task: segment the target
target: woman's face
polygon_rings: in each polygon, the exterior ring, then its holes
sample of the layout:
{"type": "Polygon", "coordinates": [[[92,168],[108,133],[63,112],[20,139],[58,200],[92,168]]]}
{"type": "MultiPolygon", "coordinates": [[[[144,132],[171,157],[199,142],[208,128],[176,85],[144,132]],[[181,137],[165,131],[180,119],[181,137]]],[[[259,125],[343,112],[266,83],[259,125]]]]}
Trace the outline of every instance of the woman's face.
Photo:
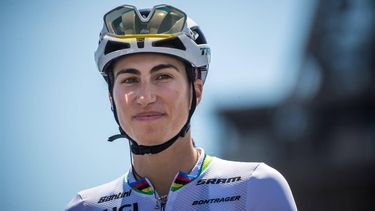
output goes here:
{"type": "MultiPolygon", "coordinates": [[[[186,73],[184,63],[173,57],[160,54],[145,53],[130,55],[119,59],[114,65],[114,81],[113,96],[120,124],[127,134],[141,145],[153,145],[160,144],[168,140],[177,134],[186,122],[188,117],[188,112],[190,107],[191,95],[190,87],[186,73]]],[[[197,92],[197,99],[200,99],[201,94],[201,81],[198,81],[197,92]]]]}

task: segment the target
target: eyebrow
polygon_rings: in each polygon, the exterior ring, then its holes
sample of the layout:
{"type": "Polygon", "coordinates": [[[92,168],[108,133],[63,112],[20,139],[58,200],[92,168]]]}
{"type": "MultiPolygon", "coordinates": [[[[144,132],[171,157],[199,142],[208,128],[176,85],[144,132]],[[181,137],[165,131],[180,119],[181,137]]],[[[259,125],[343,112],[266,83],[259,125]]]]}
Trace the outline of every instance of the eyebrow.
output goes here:
{"type": "MultiPolygon", "coordinates": [[[[179,72],[181,71],[175,66],[171,64],[160,64],[151,68],[150,73],[153,73],[158,71],[162,69],[168,68],[172,68],[179,72]]],[[[141,74],[139,70],[135,68],[125,68],[127,69],[122,69],[116,73],[115,78],[116,78],[121,74],[129,73],[130,74],[140,75],[141,74]]]]}

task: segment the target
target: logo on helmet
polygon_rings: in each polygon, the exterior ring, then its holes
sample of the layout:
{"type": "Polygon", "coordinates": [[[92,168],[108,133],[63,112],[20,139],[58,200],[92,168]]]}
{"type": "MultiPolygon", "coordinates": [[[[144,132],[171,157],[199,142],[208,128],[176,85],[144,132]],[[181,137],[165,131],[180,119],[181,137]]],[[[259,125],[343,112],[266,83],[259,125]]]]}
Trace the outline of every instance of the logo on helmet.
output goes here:
{"type": "Polygon", "coordinates": [[[201,52],[201,55],[210,55],[210,48],[200,48],[201,52]]]}

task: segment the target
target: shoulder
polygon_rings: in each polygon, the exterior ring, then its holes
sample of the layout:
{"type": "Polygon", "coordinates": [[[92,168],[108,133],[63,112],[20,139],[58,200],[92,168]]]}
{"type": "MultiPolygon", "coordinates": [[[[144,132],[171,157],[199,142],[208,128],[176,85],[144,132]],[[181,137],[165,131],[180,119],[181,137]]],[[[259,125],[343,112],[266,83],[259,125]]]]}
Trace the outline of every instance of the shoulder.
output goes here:
{"type": "Polygon", "coordinates": [[[255,192],[255,189],[258,195],[261,192],[267,192],[267,193],[284,190],[284,189],[288,189],[289,191],[289,186],[286,180],[280,172],[264,163],[259,163],[257,167],[252,173],[251,177],[249,179],[249,185],[255,192]]]}
{"type": "Polygon", "coordinates": [[[102,199],[114,194],[114,193],[118,193],[122,191],[124,182],[124,176],[120,176],[122,177],[116,178],[116,179],[104,184],[98,186],[83,190],[77,193],[75,197],[69,202],[65,209],[67,211],[72,211],[85,210],[92,205],[96,204],[102,199]]]}
{"type": "Polygon", "coordinates": [[[256,192],[263,191],[272,190],[278,188],[284,188],[289,187],[288,183],[280,172],[264,163],[260,162],[245,162],[231,161],[218,158],[214,157],[211,167],[212,171],[222,175],[225,171],[228,174],[237,174],[242,176],[253,190],[255,190],[259,187],[261,189],[256,192]]]}
{"type": "Polygon", "coordinates": [[[244,191],[247,199],[247,206],[256,211],[271,211],[275,210],[282,211],[292,211],[297,210],[291,190],[285,178],[280,172],[264,163],[260,162],[243,162],[223,160],[215,157],[212,162],[211,168],[212,172],[211,174],[215,174],[218,177],[227,176],[238,178],[238,180],[229,180],[232,181],[238,181],[239,186],[237,187],[238,191],[244,191]]]}
{"type": "Polygon", "coordinates": [[[243,162],[226,160],[216,157],[212,157],[212,164],[210,167],[213,171],[218,172],[222,172],[222,173],[226,172],[230,174],[238,174],[249,175],[253,173],[257,168],[260,164],[261,163],[255,162],[243,162]]]}
{"type": "Polygon", "coordinates": [[[254,171],[249,179],[248,184],[248,196],[251,205],[258,209],[254,210],[297,210],[291,190],[286,180],[282,174],[275,169],[261,162],[254,171]]]}

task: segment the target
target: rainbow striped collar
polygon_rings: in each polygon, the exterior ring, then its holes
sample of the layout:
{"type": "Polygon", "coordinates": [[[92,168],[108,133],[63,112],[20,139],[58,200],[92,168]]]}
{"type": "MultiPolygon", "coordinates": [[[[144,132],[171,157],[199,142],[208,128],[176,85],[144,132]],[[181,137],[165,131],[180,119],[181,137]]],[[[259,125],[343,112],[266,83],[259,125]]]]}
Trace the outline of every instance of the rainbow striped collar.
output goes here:
{"type": "MultiPolygon", "coordinates": [[[[201,148],[197,148],[200,152],[200,156],[197,162],[190,173],[188,174],[184,172],[180,171],[176,176],[173,183],[172,184],[170,189],[173,193],[174,192],[178,190],[197,178],[207,169],[212,160],[212,156],[206,155],[205,151],[201,148]]],[[[151,183],[146,177],[142,177],[141,179],[137,180],[136,180],[132,171],[132,167],[125,176],[125,180],[132,189],[137,192],[149,195],[153,195],[154,193],[154,189],[151,183]]]]}

